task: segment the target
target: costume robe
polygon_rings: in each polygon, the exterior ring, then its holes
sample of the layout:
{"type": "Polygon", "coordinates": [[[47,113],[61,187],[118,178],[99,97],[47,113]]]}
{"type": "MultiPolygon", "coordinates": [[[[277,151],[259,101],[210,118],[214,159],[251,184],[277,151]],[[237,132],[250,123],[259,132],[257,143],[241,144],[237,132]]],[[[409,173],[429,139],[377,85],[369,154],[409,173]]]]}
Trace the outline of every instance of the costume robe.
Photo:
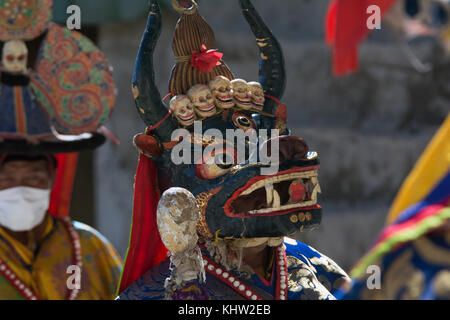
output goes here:
{"type": "MultiPolygon", "coordinates": [[[[301,300],[334,299],[333,295],[339,287],[350,280],[346,273],[332,260],[305,244],[286,238],[285,245],[288,275],[288,300],[301,300]]],[[[155,300],[164,299],[165,294],[164,281],[170,274],[169,267],[170,261],[166,259],[162,263],[145,274],[119,295],[119,300],[155,300]]],[[[237,272],[237,270],[230,270],[230,274],[238,279],[262,298],[268,300],[273,300],[275,296],[276,284],[278,280],[277,272],[273,271],[268,281],[256,273],[237,272]]],[[[245,298],[230,286],[218,278],[207,272],[205,287],[210,300],[236,300],[245,298]]],[[[202,249],[203,254],[208,257],[208,253],[202,249]]]]}

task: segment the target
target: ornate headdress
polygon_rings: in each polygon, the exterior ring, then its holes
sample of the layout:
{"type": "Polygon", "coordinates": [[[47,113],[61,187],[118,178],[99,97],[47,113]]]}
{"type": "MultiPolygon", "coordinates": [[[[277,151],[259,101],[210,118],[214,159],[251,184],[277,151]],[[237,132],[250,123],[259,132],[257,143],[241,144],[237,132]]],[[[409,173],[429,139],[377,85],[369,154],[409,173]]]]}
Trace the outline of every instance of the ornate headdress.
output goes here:
{"type": "Polygon", "coordinates": [[[184,8],[174,0],[174,7],[182,14],[175,29],[174,37],[172,47],[176,62],[172,72],[169,84],[169,91],[178,94],[186,94],[189,89],[197,84],[207,84],[217,76],[221,75],[233,80],[235,78],[227,66],[221,61],[222,55],[215,50],[215,37],[212,29],[198,12],[196,3],[192,1],[192,7],[188,8],[184,8]]]}
{"type": "Polygon", "coordinates": [[[109,118],[114,105],[116,91],[109,63],[91,41],[79,33],[58,25],[51,22],[52,14],[52,0],[5,0],[0,3],[0,50],[2,54],[2,63],[0,71],[0,153],[30,154],[73,152],[96,147],[105,141],[104,136],[98,130],[109,118]]]}
{"type": "Polygon", "coordinates": [[[105,134],[109,132],[102,126],[110,117],[115,101],[116,90],[112,75],[112,69],[104,56],[92,42],[81,34],[51,22],[52,16],[52,0],[5,0],[0,2],[0,51],[1,55],[0,76],[0,161],[8,155],[37,156],[54,154],[58,161],[58,169],[52,195],[50,210],[53,215],[67,215],[77,159],[76,152],[97,147],[105,141],[105,134]]]}

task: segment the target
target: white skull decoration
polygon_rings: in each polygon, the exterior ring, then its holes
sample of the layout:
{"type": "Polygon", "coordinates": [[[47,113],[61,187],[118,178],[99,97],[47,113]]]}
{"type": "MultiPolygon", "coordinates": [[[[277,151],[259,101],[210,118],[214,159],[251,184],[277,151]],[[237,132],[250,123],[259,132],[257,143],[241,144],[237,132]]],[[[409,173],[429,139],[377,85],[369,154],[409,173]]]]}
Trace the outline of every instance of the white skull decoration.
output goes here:
{"type": "Polygon", "coordinates": [[[248,85],[246,81],[242,79],[236,79],[232,81],[231,81],[233,93],[234,101],[237,106],[243,109],[248,110],[252,108],[251,98],[248,85]]]}
{"type": "Polygon", "coordinates": [[[253,108],[260,110],[262,110],[264,106],[265,101],[264,92],[262,86],[259,82],[249,82],[248,84],[251,96],[251,100],[252,102],[253,108]]]}
{"type": "Polygon", "coordinates": [[[24,42],[20,40],[10,40],[4,44],[2,55],[2,62],[4,70],[11,73],[25,73],[27,69],[28,50],[24,42]]]}
{"type": "Polygon", "coordinates": [[[200,84],[198,84],[189,89],[187,93],[189,97],[195,108],[195,112],[196,112],[198,116],[203,118],[210,117],[216,114],[216,107],[213,96],[208,86],[200,84]]]}
{"type": "Polygon", "coordinates": [[[223,76],[218,76],[210,82],[209,87],[214,97],[216,106],[222,109],[229,109],[234,107],[233,97],[232,92],[231,85],[231,81],[227,78],[223,76]]]}
{"type": "Polygon", "coordinates": [[[196,115],[194,110],[194,106],[188,96],[184,95],[179,95],[172,98],[170,102],[170,109],[175,116],[179,123],[184,126],[188,126],[194,123],[196,119],[196,115]]]}

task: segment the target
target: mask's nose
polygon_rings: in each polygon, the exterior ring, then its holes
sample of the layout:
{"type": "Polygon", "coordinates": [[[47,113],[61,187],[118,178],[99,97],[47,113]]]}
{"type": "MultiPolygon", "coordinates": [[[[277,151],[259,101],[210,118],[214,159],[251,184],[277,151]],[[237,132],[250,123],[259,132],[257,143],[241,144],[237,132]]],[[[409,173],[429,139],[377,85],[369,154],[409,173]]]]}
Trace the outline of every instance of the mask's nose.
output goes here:
{"type": "MultiPolygon", "coordinates": [[[[279,159],[281,163],[288,160],[299,160],[304,158],[310,149],[304,139],[294,136],[278,136],[280,137],[273,138],[267,141],[263,144],[261,148],[263,152],[268,152],[264,153],[271,157],[272,145],[277,139],[278,145],[279,159]]],[[[275,147],[273,151],[277,151],[275,147]]]]}

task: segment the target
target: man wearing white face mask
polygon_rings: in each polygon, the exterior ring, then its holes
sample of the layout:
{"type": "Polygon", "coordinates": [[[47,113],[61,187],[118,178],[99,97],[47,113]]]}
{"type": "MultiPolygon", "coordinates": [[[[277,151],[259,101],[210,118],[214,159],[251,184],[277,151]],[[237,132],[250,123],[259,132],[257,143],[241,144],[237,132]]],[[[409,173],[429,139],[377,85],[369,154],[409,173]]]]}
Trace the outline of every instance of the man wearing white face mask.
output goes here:
{"type": "Polygon", "coordinates": [[[56,162],[54,156],[0,156],[0,299],[49,299],[53,300],[66,299],[113,299],[115,292],[115,288],[121,269],[120,259],[111,245],[95,230],[85,225],[65,219],[54,218],[48,212],[51,188],[54,180],[56,162]]]}
{"type": "Polygon", "coordinates": [[[110,64],[100,50],[85,36],[52,22],[52,0],[23,1],[11,0],[1,0],[0,4],[1,20],[9,23],[0,23],[0,257],[0,300],[24,299],[33,300],[85,300],[114,299],[121,270],[120,258],[109,242],[97,231],[83,224],[71,221],[69,205],[78,152],[95,149],[105,142],[105,130],[101,129],[111,115],[115,102],[116,91],[110,64]]]}
{"type": "Polygon", "coordinates": [[[5,228],[21,242],[31,244],[35,238],[33,234],[40,230],[33,230],[43,222],[49,207],[50,197],[50,191],[53,177],[50,174],[48,161],[44,158],[37,158],[32,161],[28,161],[18,158],[10,158],[5,161],[0,169],[0,226],[5,228]]]}

